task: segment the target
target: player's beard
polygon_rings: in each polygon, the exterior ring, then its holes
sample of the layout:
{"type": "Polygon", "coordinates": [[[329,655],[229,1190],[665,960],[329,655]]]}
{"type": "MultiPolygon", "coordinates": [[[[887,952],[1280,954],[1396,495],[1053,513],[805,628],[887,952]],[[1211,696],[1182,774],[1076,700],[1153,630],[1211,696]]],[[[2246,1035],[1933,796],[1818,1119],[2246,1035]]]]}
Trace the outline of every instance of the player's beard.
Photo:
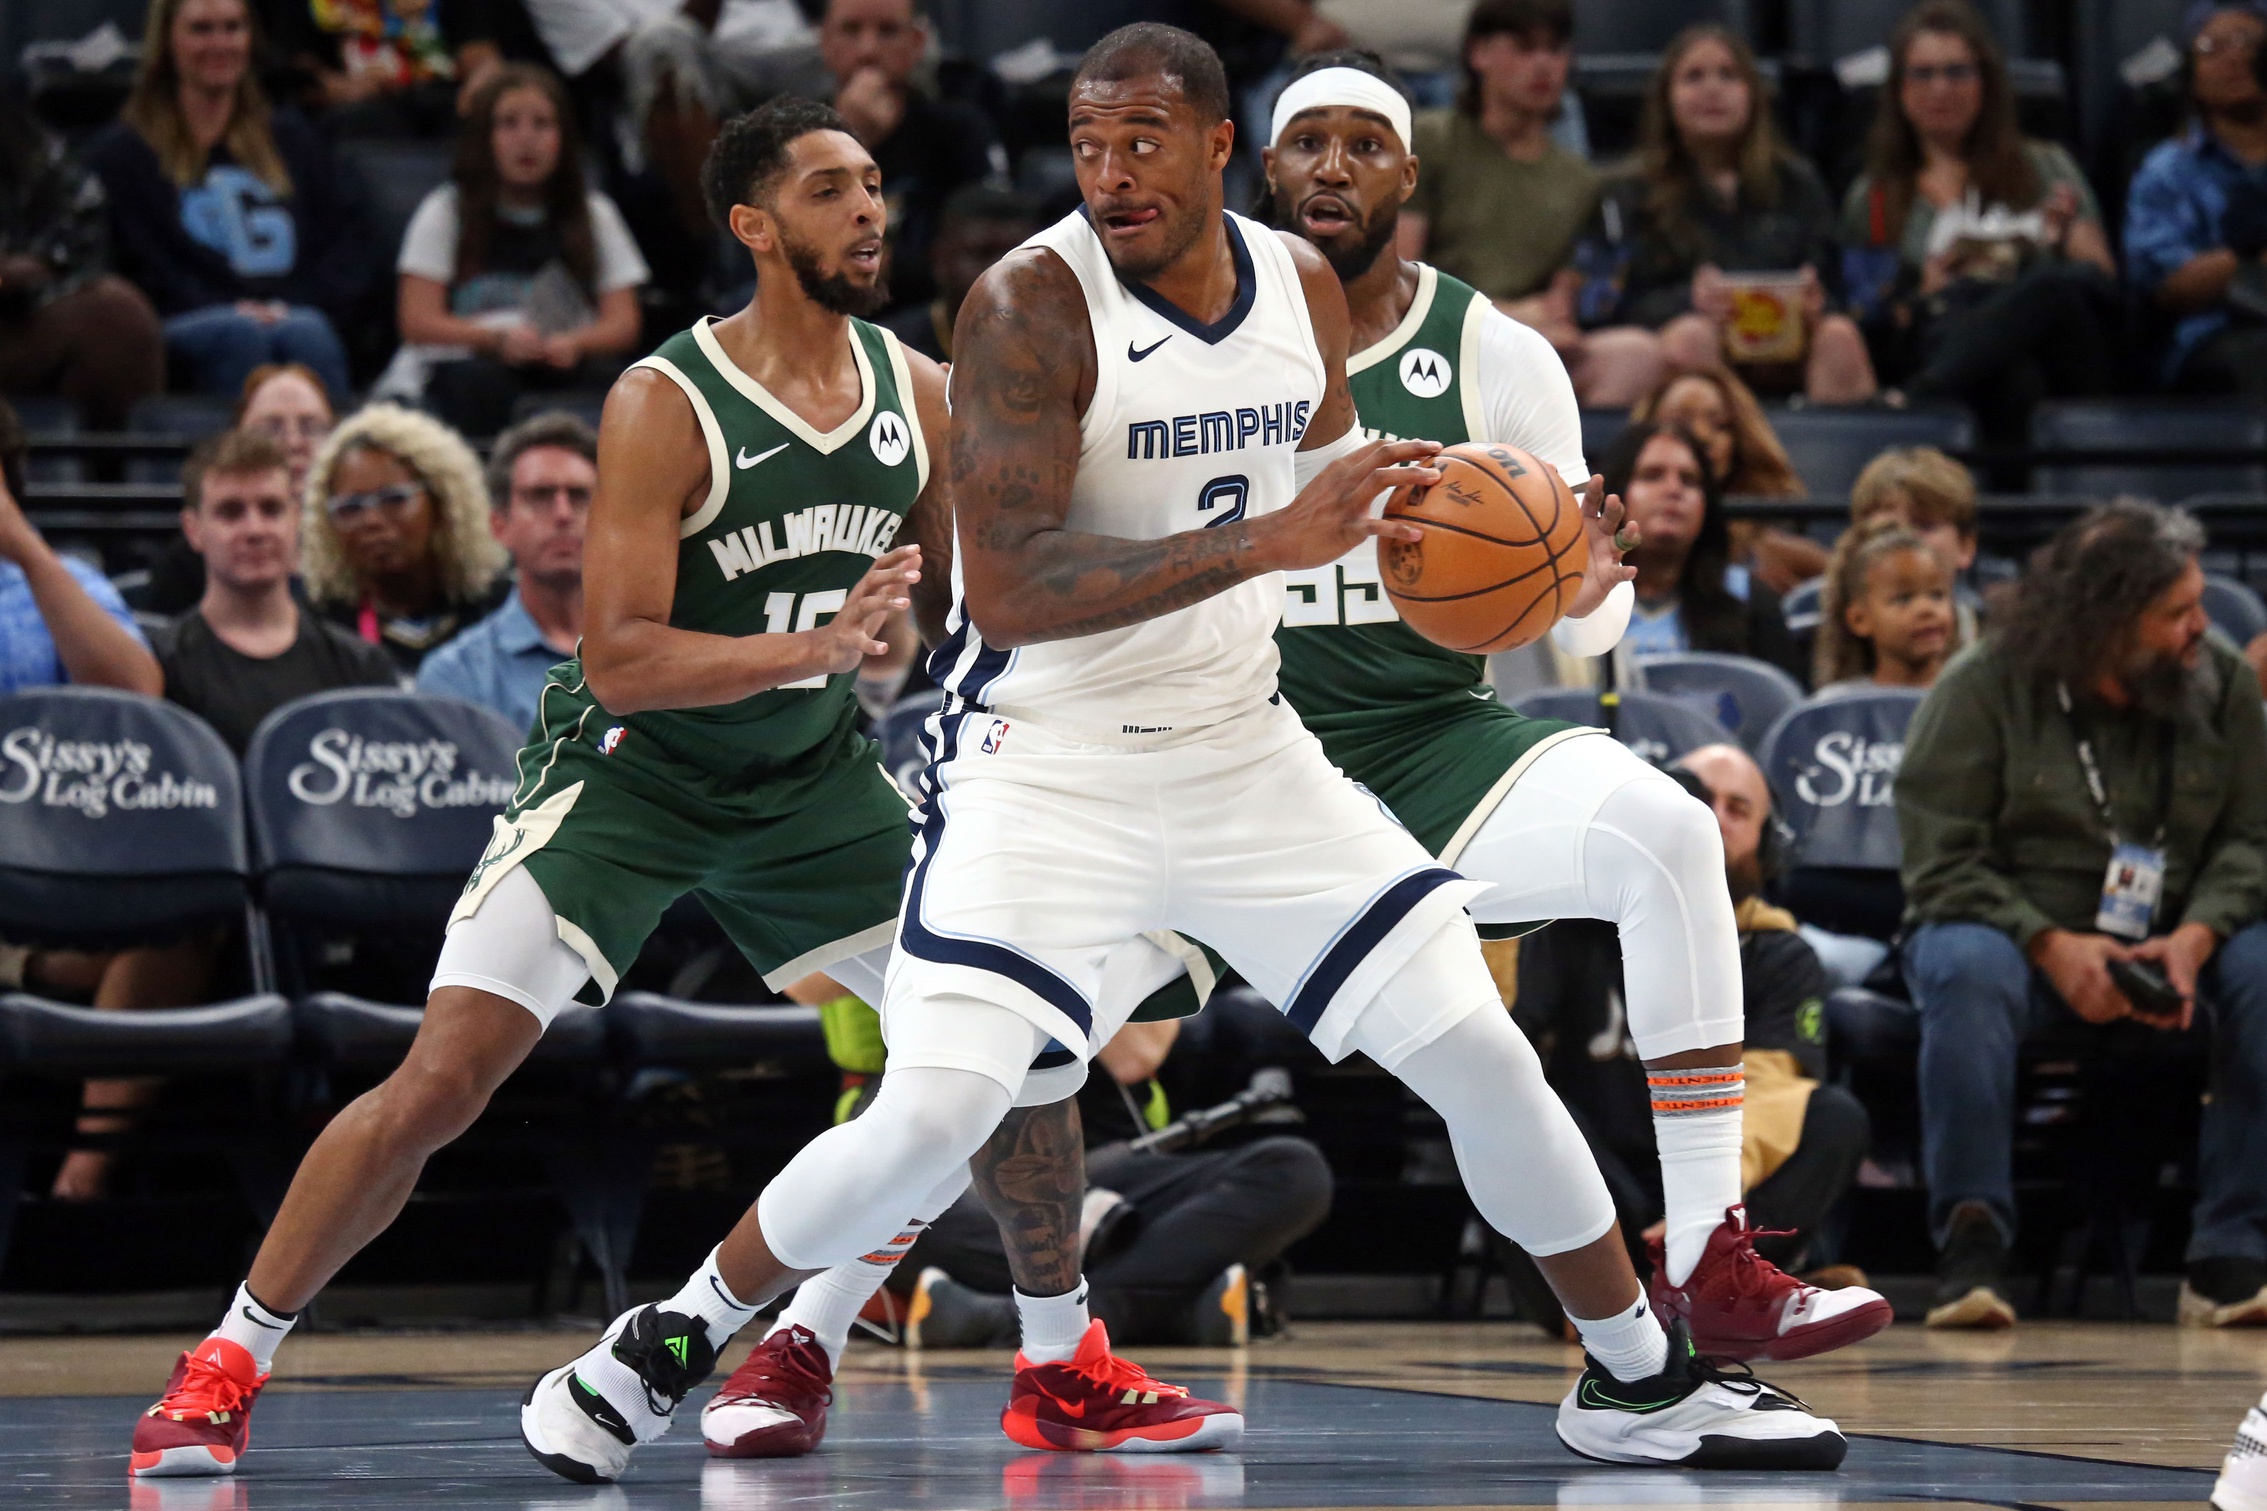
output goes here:
{"type": "Polygon", "coordinates": [[[789,236],[782,236],[781,248],[805,296],[830,313],[866,319],[883,310],[889,298],[886,278],[878,275],[870,285],[860,286],[842,272],[826,273],[821,250],[789,236]]]}
{"type": "Polygon", "coordinates": [[[1204,207],[1199,205],[1191,209],[1184,209],[1185,221],[1175,229],[1167,242],[1157,253],[1140,257],[1138,261],[1122,259],[1116,249],[1105,243],[1106,252],[1120,278],[1141,282],[1153,278],[1170,267],[1193,247],[1204,231],[1206,220],[1204,207]]]}
{"type": "MultiPolygon", "coordinates": [[[[1349,243],[1340,236],[1327,243],[1312,243],[1323,255],[1342,284],[1350,282],[1369,270],[1394,238],[1397,230],[1398,206],[1381,204],[1361,225],[1359,241],[1349,243]]],[[[1302,235],[1296,206],[1285,204],[1278,198],[1277,221],[1280,226],[1302,235]]]]}

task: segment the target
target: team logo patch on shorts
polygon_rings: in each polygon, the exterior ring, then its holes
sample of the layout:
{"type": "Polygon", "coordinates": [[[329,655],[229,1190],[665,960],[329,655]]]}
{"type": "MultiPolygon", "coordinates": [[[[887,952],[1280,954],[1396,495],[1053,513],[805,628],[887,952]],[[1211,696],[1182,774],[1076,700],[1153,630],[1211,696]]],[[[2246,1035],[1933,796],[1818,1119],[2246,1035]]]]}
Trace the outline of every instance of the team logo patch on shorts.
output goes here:
{"type": "Polygon", "coordinates": [[[598,749],[602,755],[610,755],[618,748],[626,733],[626,726],[617,725],[609,728],[599,740],[598,749]]]}
{"type": "Polygon", "coordinates": [[[1004,744],[1005,736],[1010,726],[1008,721],[996,720],[987,731],[980,744],[981,752],[987,754],[998,753],[1004,744]]]}

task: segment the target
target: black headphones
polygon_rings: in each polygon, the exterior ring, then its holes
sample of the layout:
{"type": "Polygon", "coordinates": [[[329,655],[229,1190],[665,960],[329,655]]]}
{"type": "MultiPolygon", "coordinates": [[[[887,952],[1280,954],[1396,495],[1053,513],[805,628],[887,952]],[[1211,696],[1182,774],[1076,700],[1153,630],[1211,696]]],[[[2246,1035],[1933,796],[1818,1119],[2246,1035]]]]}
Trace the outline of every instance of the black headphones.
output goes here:
{"type": "MultiPolygon", "coordinates": [[[[1757,861],[1760,878],[1767,882],[1783,875],[1792,860],[1799,838],[1791,826],[1779,815],[1774,797],[1774,805],[1765,815],[1758,837],[1757,861]]],[[[1712,809],[1714,794],[1694,772],[1680,764],[1672,764],[1660,769],[1698,801],[1712,809]]]]}

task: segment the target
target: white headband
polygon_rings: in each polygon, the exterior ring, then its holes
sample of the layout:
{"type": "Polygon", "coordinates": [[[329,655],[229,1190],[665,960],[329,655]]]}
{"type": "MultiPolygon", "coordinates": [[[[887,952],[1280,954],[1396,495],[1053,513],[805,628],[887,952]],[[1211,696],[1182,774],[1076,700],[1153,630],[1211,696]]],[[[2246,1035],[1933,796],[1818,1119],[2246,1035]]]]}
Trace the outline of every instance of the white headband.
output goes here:
{"type": "Polygon", "coordinates": [[[1321,69],[1297,79],[1283,90],[1274,105],[1269,143],[1278,143],[1292,118],[1307,110],[1343,106],[1374,112],[1391,124],[1405,149],[1411,145],[1411,112],[1407,100],[1382,78],[1358,69],[1340,66],[1321,69]]]}

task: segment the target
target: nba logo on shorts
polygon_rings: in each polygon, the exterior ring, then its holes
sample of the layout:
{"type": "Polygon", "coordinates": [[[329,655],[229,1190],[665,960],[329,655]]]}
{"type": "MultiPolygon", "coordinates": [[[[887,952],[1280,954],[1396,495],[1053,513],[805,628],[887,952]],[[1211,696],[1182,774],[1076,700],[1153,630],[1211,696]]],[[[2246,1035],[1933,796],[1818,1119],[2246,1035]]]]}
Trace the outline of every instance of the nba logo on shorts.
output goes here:
{"type": "Polygon", "coordinates": [[[598,745],[599,752],[603,755],[611,755],[620,744],[626,732],[625,726],[617,725],[608,729],[601,738],[598,745]]]}
{"type": "Polygon", "coordinates": [[[1008,720],[996,720],[987,731],[980,744],[980,751],[985,754],[998,753],[1004,744],[1004,738],[1009,726],[1008,720]]]}

